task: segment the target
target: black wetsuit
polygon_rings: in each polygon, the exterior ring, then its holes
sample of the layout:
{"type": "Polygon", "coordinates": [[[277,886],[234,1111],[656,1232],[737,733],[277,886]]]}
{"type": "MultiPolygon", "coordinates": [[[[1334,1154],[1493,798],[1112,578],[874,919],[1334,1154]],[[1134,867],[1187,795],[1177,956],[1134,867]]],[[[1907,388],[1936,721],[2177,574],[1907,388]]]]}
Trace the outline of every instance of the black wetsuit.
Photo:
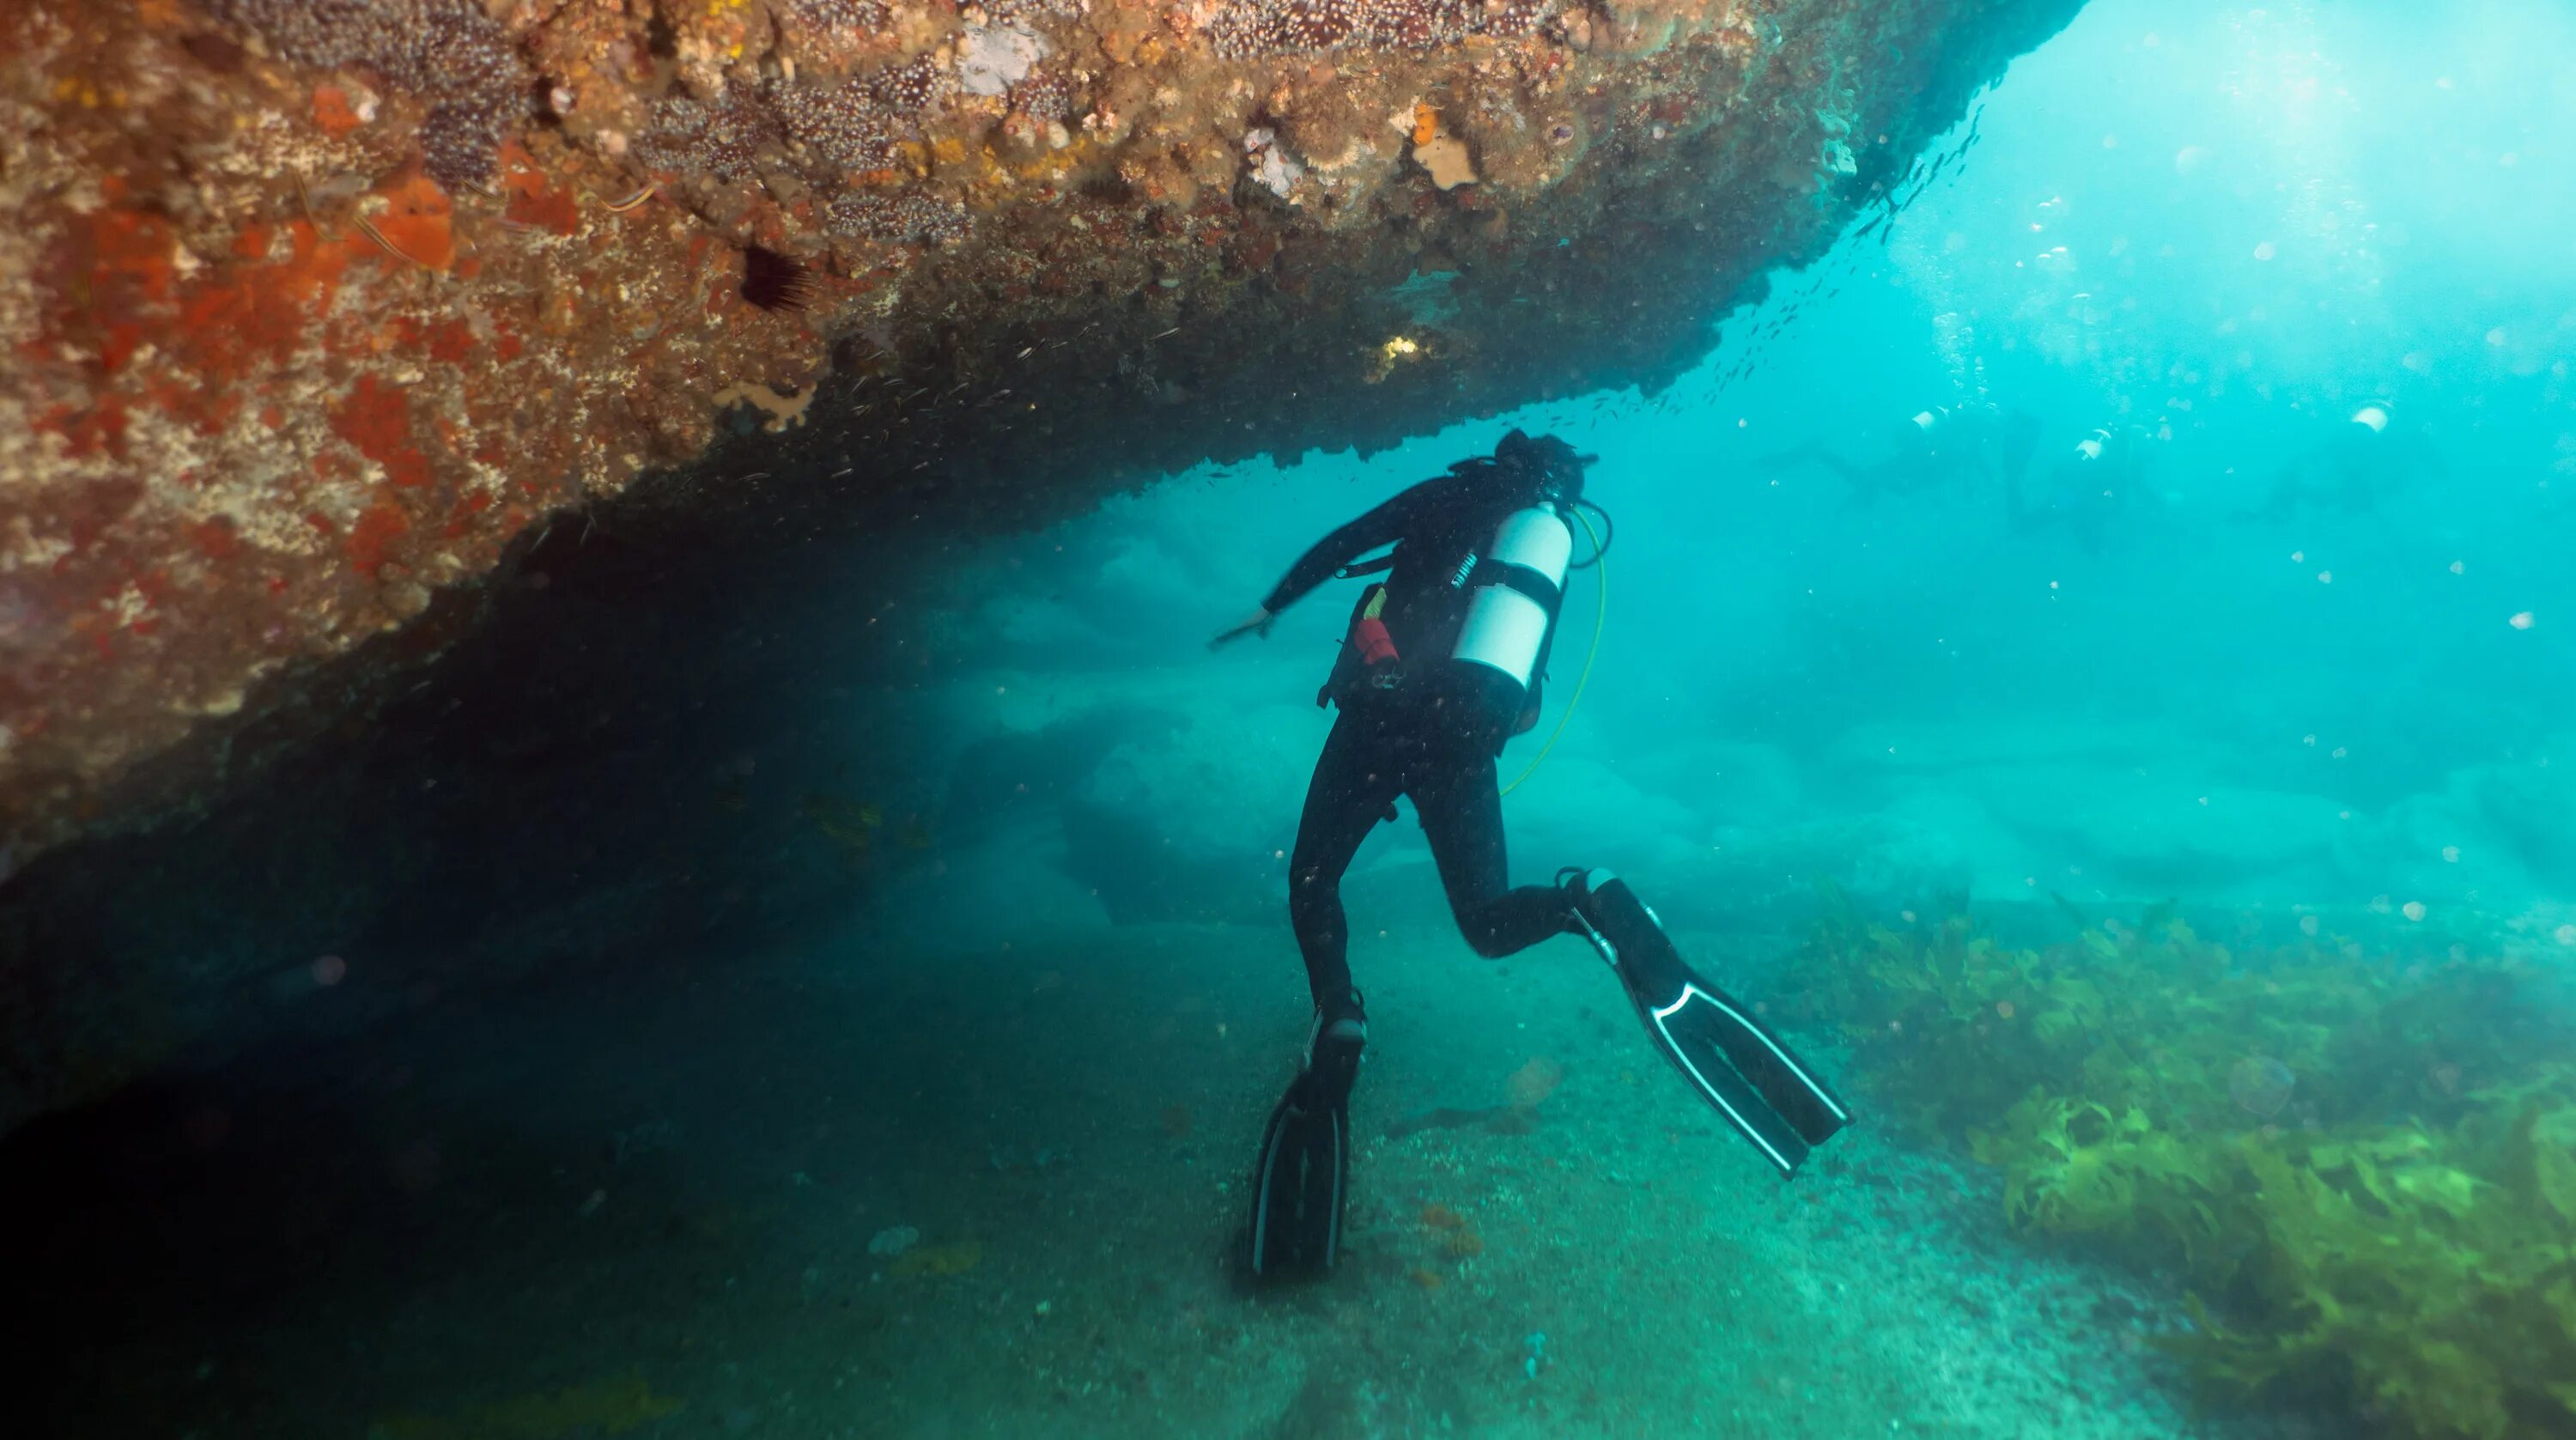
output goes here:
{"type": "Polygon", "coordinates": [[[1767,465],[1778,469],[1806,461],[1830,470],[1844,480],[1855,503],[1870,503],[1887,496],[1904,497],[1950,487],[1964,487],[1985,491],[2011,485],[2026,462],[2040,423],[2022,412],[2005,413],[1983,404],[1927,410],[1934,422],[1910,421],[1897,428],[1892,455],[1866,464],[1849,460],[1818,439],[1768,458],[1767,465]]]}
{"type": "Polygon", "coordinates": [[[2332,437],[2295,458],[2281,471],[2262,508],[2241,513],[2239,519],[2280,522],[2314,513],[2367,514],[2406,491],[2420,479],[2440,479],[2448,473],[2439,454],[2423,434],[2412,430],[2383,431],[2355,420],[2338,427],[2332,437]]]}
{"type": "Polygon", "coordinates": [[[2146,476],[2147,458],[2142,431],[2134,427],[2102,427],[2046,467],[2042,496],[2035,502],[2025,497],[2017,477],[2005,487],[2007,532],[2018,537],[2038,536],[2052,529],[2063,529],[2088,556],[2100,554],[2116,520],[2132,505],[2146,476]]]}
{"type": "Polygon", "coordinates": [[[1407,680],[1383,690],[1361,680],[1333,686],[1326,696],[1341,708],[1310,782],[1291,861],[1290,914],[1318,1004],[1343,996],[1352,986],[1339,884],[1362,841],[1377,823],[1393,818],[1398,795],[1411,797],[1460,928],[1479,955],[1508,955],[1568,929],[1572,912],[1564,891],[1552,886],[1510,887],[1495,760],[1509,734],[1472,719],[1441,679],[1467,596],[1452,581],[1465,554],[1483,549],[1504,516],[1530,503],[1533,495],[1489,464],[1471,463],[1411,488],[1331,534],[1306,552],[1263,603],[1276,614],[1370,550],[1396,544],[1382,617],[1406,666],[1407,680]]]}

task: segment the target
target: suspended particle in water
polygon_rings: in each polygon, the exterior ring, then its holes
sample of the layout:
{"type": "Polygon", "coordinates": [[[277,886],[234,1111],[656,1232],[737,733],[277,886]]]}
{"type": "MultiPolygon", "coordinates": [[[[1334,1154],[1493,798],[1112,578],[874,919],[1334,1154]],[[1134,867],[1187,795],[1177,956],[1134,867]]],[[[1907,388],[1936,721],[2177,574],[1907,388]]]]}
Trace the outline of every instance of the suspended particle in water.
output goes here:
{"type": "Polygon", "coordinates": [[[2286,1064],[2271,1056],[2255,1055],[2239,1060],[2229,1072],[2228,1085],[2230,1097],[2241,1109],[2259,1118],[2267,1119],[2279,1113],[2287,1104],[2295,1087],[2296,1077],[2286,1064]]]}
{"type": "Polygon", "coordinates": [[[2303,936],[2313,938],[2319,933],[2320,925],[2318,917],[2314,915],[2306,915],[2301,917],[2298,923],[2298,928],[2303,936]]]}
{"type": "Polygon", "coordinates": [[[310,973],[315,984],[321,987],[335,986],[345,978],[348,969],[345,959],[337,955],[325,955],[316,959],[310,966],[310,973]]]}
{"type": "Polygon", "coordinates": [[[2411,922],[2420,922],[2427,912],[2424,904],[2420,901],[2410,900],[2401,907],[2400,913],[2411,922]]]}
{"type": "Polygon", "coordinates": [[[2530,611],[2522,611],[2509,617],[2507,623],[2513,628],[2526,631],[2532,628],[2534,624],[2534,614],[2530,611]]]}
{"type": "Polygon", "coordinates": [[[2273,243],[2267,240],[2258,244],[2253,251],[2253,257],[2259,262],[2267,262],[2273,259],[2277,252],[2273,243]]]}
{"type": "Polygon", "coordinates": [[[2460,852],[2458,846],[2443,846],[2440,853],[2446,863],[2458,863],[2460,852]]]}
{"type": "Polygon", "coordinates": [[[2457,575],[2464,574],[2464,562],[2456,559],[2448,567],[2450,573],[2457,575]]]}
{"type": "Polygon", "coordinates": [[[2576,922],[2559,925],[2553,933],[2553,938],[2563,946],[2576,947],[2576,922]]]}

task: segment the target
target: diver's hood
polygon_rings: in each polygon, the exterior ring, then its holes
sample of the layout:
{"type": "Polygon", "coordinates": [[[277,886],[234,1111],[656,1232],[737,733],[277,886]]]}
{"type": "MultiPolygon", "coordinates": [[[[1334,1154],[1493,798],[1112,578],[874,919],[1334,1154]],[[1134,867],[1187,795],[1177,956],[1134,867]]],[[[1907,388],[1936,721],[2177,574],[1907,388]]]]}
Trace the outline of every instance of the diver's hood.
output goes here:
{"type": "Polygon", "coordinates": [[[1569,443],[1554,435],[1531,437],[1515,428],[1498,443],[1493,458],[1497,466],[1515,472],[1533,482],[1539,490],[1567,504],[1581,497],[1585,469],[1600,457],[1577,452],[1569,443]]]}

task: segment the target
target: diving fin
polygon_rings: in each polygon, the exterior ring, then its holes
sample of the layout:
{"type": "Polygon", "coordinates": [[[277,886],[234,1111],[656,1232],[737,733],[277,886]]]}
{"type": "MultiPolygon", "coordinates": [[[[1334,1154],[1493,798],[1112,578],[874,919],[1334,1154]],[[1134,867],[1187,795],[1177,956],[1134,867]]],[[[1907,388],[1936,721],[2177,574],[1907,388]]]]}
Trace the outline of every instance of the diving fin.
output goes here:
{"type": "Polygon", "coordinates": [[[1253,1277],[1267,1279],[1294,1274],[1321,1275],[1336,1262],[1350,1156],[1347,1107],[1365,1042],[1365,1023],[1355,991],[1344,1005],[1319,1010],[1307,1062],[1271,1113],[1254,1171],[1249,1263],[1253,1277]]]}
{"type": "Polygon", "coordinates": [[[1745,1135],[1785,1176],[1793,1174],[1813,1146],[1823,1143],[1851,1121],[1849,1110],[1825,1082],[1750,1010],[1684,963],[1652,911],[1611,871],[1580,872],[1568,886],[1579,928],[1617,972],[1650,1039],[1705,1101],[1745,1135]]]}

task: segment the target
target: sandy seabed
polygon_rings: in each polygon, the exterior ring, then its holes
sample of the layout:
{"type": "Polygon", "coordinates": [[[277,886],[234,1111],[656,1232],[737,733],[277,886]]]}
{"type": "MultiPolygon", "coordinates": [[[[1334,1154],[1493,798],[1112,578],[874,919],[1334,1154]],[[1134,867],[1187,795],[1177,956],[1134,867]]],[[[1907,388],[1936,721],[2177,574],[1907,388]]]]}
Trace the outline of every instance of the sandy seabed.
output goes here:
{"type": "Polygon", "coordinates": [[[1641,1038],[1612,976],[1572,940],[1489,965],[1424,912],[1354,942],[1372,1013],[1372,1050],[1353,1106],[1358,1155],[1343,1267],[1326,1282],[1256,1293],[1235,1266],[1256,1135],[1306,1033],[1303,979],[1285,929],[1144,927],[932,959],[872,954],[862,940],[771,956],[648,961],[619,976],[428,1009],[360,1041],[233,1065],[14,1148],[18,1165],[72,1142],[87,1159],[9,1182],[74,1286],[48,1401],[54,1434],[547,1440],[597,1435],[798,1437],[1949,1436],[2273,1436],[2282,1422],[2199,1415],[2148,1336],[2178,1322],[2178,1297],[2004,1233],[1995,1181],[1861,1124],[1785,1185],[1683,1090],[1641,1038]]]}

